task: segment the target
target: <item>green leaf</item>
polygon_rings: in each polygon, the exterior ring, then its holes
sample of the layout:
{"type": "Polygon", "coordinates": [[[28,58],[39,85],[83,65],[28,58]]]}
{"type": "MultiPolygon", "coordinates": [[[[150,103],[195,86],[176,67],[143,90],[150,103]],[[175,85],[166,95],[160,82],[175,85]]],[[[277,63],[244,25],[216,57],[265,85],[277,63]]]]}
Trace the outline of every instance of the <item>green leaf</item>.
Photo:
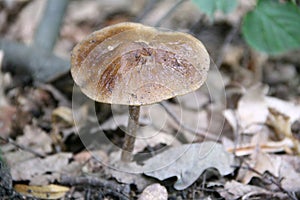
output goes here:
{"type": "Polygon", "coordinates": [[[300,12],[299,8],[291,3],[286,3],[284,4],[277,1],[269,0],[259,0],[257,5],[255,9],[246,14],[243,21],[242,30],[243,35],[246,41],[250,46],[259,51],[265,52],[269,54],[275,54],[282,53],[286,51],[300,47],[300,12]]]}
{"type": "Polygon", "coordinates": [[[210,17],[212,19],[215,12],[219,10],[226,14],[227,14],[236,8],[237,4],[237,1],[235,0],[192,0],[192,2],[198,6],[200,10],[210,17]]]}

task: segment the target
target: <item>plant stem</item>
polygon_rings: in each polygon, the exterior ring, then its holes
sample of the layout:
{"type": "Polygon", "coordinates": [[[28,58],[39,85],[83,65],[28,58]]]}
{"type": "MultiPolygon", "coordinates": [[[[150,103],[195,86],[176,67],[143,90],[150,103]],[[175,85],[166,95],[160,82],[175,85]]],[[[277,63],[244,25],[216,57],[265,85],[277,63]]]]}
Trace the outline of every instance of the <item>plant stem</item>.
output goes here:
{"type": "Polygon", "coordinates": [[[134,148],[134,145],[136,136],[136,132],[139,125],[139,120],[140,106],[129,106],[129,117],[126,135],[125,134],[125,138],[122,150],[121,160],[125,162],[130,162],[132,158],[132,152],[134,148]]]}

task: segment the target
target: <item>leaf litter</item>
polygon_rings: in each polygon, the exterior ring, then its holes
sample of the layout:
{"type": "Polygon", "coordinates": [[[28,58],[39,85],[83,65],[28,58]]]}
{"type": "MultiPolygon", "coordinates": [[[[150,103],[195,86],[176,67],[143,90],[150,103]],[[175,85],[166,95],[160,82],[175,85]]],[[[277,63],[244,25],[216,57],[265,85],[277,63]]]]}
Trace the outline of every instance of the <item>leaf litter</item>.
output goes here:
{"type": "MultiPolygon", "coordinates": [[[[14,76],[6,73],[0,72],[0,114],[1,156],[9,166],[15,186],[21,182],[23,190],[39,190],[34,187],[41,187],[41,194],[24,194],[44,198],[56,185],[64,173],[76,177],[85,176],[90,182],[89,176],[105,178],[111,184],[117,182],[116,187],[125,185],[130,186],[126,194],[128,198],[153,199],[181,198],[186,199],[194,199],[196,193],[200,193],[202,198],[247,199],[253,198],[270,199],[299,199],[299,172],[299,136],[294,127],[300,120],[299,89],[292,87],[297,78],[297,54],[288,54],[294,55],[292,67],[276,58],[266,60],[266,56],[245,57],[247,51],[243,45],[233,43],[225,50],[229,53],[225,55],[221,70],[229,105],[226,109],[218,107],[227,120],[220,139],[222,143],[212,143],[184,129],[158,105],[142,109],[140,133],[134,152],[135,157],[145,152],[150,156],[138,163],[134,162],[128,167],[141,173],[128,173],[110,168],[104,164],[111,163],[118,165],[119,153],[106,145],[87,151],[77,135],[77,128],[86,130],[88,135],[93,128],[87,126],[94,118],[90,116],[91,108],[84,104],[72,113],[70,96],[51,84],[20,85],[14,76]],[[257,79],[252,69],[253,65],[264,66],[264,80],[257,79]],[[250,60],[247,67],[241,67],[241,60],[250,60]],[[280,92],[284,94],[282,100],[275,96],[280,92]],[[43,155],[42,158],[28,150],[32,150],[43,155]],[[212,177],[205,174],[213,168],[212,177]],[[80,123],[79,127],[74,126],[74,119],[80,123]],[[222,73],[225,67],[230,73],[222,73]],[[232,93],[227,93],[233,85],[232,93]],[[269,85],[261,85],[260,81],[269,85]],[[175,179],[171,184],[167,182],[175,179]]],[[[120,19],[108,19],[110,15],[114,16],[118,12],[122,20],[122,12],[118,10],[129,10],[132,15],[144,6],[143,1],[115,3],[88,1],[84,3],[79,1],[72,1],[55,50],[59,55],[68,56],[72,46],[92,31],[120,19]],[[101,12],[89,12],[101,9],[101,12]]],[[[209,129],[212,109],[222,102],[221,89],[216,87],[211,92],[215,98],[200,90],[193,94],[173,99],[167,103],[175,115],[180,118],[182,123],[196,132],[209,129]]],[[[38,1],[24,1],[23,7],[16,6],[13,10],[1,9],[0,15],[9,18],[15,8],[22,8],[15,20],[2,21],[1,32],[7,32],[5,37],[28,43],[32,41],[38,17],[32,17],[33,9],[41,16],[42,4],[38,1]]],[[[101,123],[107,137],[117,139],[116,143],[120,143],[122,136],[119,132],[127,126],[127,114],[111,115],[101,123]]],[[[217,14],[215,19],[221,24],[224,20],[231,24],[237,24],[241,17],[252,6],[254,1],[247,3],[240,1],[239,8],[228,16],[217,14]]],[[[162,7],[158,6],[151,12],[146,20],[154,24],[154,16],[158,19],[156,8],[163,14],[172,3],[165,1],[162,7]]],[[[71,184],[74,196],[84,197],[82,188],[90,191],[91,185],[87,182],[80,186],[71,184]]],[[[176,12],[173,19],[187,19],[183,26],[192,17],[194,22],[200,13],[189,10],[188,16],[182,16],[183,12],[176,12]]],[[[212,122],[212,130],[216,126],[223,125],[222,116],[218,113],[219,118],[212,122]]],[[[178,27],[178,21],[167,20],[164,24],[170,27],[178,27]]],[[[214,46],[215,37],[204,42],[209,46],[214,46]]],[[[59,197],[65,196],[67,190],[58,189],[59,197]]],[[[113,187],[106,188],[102,185],[98,190],[111,191],[113,187]]],[[[289,60],[289,56],[283,55],[285,62],[289,60]]],[[[185,8],[191,8],[192,4],[186,3],[185,8]]],[[[215,78],[212,78],[210,84],[216,84],[215,78]]],[[[212,53],[218,49],[210,49],[212,53]]],[[[123,16],[126,21],[128,16],[123,16]]],[[[220,48],[219,42],[216,48],[220,48]]]]}

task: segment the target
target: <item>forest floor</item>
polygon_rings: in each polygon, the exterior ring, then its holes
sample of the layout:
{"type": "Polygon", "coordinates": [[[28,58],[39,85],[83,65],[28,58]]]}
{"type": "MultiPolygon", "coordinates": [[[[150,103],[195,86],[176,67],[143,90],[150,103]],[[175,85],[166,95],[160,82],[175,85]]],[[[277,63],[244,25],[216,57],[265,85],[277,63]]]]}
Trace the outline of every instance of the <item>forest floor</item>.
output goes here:
{"type": "MultiPolygon", "coordinates": [[[[0,199],[162,199],[300,199],[300,59],[298,50],[275,56],[269,56],[252,50],[244,41],[240,29],[241,18],[252,5],[254,1],[240,1],[237,9],[228,15],[217,13],[212,23],[191,1],[151,0],[71,0],[68,5],[53,52],[57,56],[67,62],[74,46],[92,32],[119,22],[132,21],[176,31],[188,32],[203,42],[212,58],[207,81],[201,88],[189,94],[164,101],[164,104],[157,104],[141,107],[140,125],[134,151],[134,161],[125,164],[120,161],[120,153],[128,120],[128,106],[112,105],[97,103],[85,97],[74,83],[69,71],[63,73],[51,81],[37,80],[34,74],[26,73],[26,64],[19,66],[6,66],[5,56],[6,52],[2,51],[0,39],[0,69],[3,64],[0,76],[0,199]]],[[[16,42],[33,47],[35,32],[43,15],[43,11],[46,1],[34,0],[11,1],[3,0],[0,4],[0,38],[16,42]]],[[[50,70],[55,76],[60,72],[50,70]]],[[[13,59],[27,59],[22,56],[13,59]]]]}

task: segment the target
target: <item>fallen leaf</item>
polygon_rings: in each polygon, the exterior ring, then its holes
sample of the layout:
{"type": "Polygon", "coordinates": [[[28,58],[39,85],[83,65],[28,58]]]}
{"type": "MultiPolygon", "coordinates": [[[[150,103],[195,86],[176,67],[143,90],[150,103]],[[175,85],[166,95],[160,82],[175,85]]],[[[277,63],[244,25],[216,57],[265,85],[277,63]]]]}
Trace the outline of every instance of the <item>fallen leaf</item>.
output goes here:
{"type": "Polygon", "coordinates": [[[37,152],[43,154],[44,154],[48,153],[52,151],[52,140],[50,136],[45,132],[41,129],[32,125],[26,125],[24,129],[24,133],[22,136],[18,137],[16,141],[18,144],[22,144],[22,145],[33,149],[37,152]]]}
{"type": "MultiPolygon", "coordinates": [[[[299,154],[300,152],[300,144],[299,140],[295,137],[294,136],[292,132],[292,127],[291,129],[292,124],[289,116],[279,112],[273,108],[269,108],[269,113],[267,121],[267,124],[274,129],[275,132],[278,139],[282,140],[286,140],[288,139],[293,142],[292,149],[293,149],[295,154],[299,154]]],[[[293,151],[291,150],[290,149],[288,153],[290,153],[293,151]]]]}
{"type": "Polygon", "coordinates": [[[26,196],[29,196],[44,199],[58,199],[64,197],[66,193],[70,190],[70,188],[63,186],[53,184],[42,186],[30,186],[22,184],[16,184],[14,187],[15,190],[20,193],[26,196]]]}
{"type": "MultiPolygon", "coordinates": [[[[252,199],[251,196],[258,198],[258,197],[263,198],[269,197],[269,199],[277,197],[283,197],[287,198],[287,195],[286,195],[282,193],[271,192],[267,190],[260,187],[255,186],[251,185],[246,185],[233,180],[234,181],[227,181],[224,188],[222,189],[218,189],[218,191],[223,198],[228,199],[252,199]]],[[[279,199],[283,199],[285,198],[281,198],[279,199]]]]}
{"type": "Polygon", "coordinates": [[[183,125],[194,131],[196,133],[191,133],[183,128],[166,112],[162,106],[158,104],[154,105],[148,106],[141,110],[141,116],[145,115],[149,117],[151,121],[151,125],[156,129],[168,133],[176,133],[177,137],[182,136],[189,142],[193,142],[197,136],[196,132],[202,132],[207,129],[208,125],[209,125],[207,112],[204,110],[198,111],[188,110],[183,108],[178,105],[171,104],[166,102],[166,105],[172,113],[179,121],[183,125]]]}
{"type": "Polygon", "coordinates": [[[256,132],[260,130],[261,126],[257,126],[257,124],[260,124],[265,122],[267,118],[268,113],[268,109],[267,104],[265,101],[265,95],[267,91],[267,88],[262,86],[263,85],[258,84],[250,88],[240,100],[238,103],[237,113],[238,121],[239,119],[239,124],[242,129],[242,132],[252,132],[250,133],[256,132]]]}
{"type": "Polygon", "coordinates": [[[280,113],[281,113],[289,117],[291,123],[295,122],[295,121],[300,119],[300,105],[290,102],[286,101],[273,97],[269,97],[268,95],[265,99],[266,102],[268,107],[271,108],[272,108],[280,113]]]}
{"type": "Polygon", "coordinates": [[[248,163],[248,165],[244,166],[244,169],[240,169],[238,176],[238,180],[241,180],[245,184],[249,183],[253,177],[264,178],[259,175],[266,172],[270,173],[280,181],[281,187],[287,191],[292,192],[300,191],[300,174],[288,162],[283,159],[278,155],[270,155],[260,151],[252,155],[251,159],[248,163]],[[256,172],[252,170],[248,169],[250,167],[256,171],[256,172]],[[256,173],[257,171],[259,174],[256,173]]]}
{"type": "MultiPolygon", "coordinates": [[[[128,120],[129,114],[127,113],[123,114],[115,114],[107,120],[100,125],[100,126],[95,129],[93,129],[93,131],[102,130],[115,130],[119,127],[127,127],[128,123],[128,120]]],[[[149,125],[150,122],[148,118],[142,117],[140,117],[139,121],[139,125],[145,126],[143,125],[149,125]]]]}
{"type": "Polygon", "coordinates": [[[153,180],[147,178],[141,174],[139,173],[129,173],[125,171],[117,170],[110,168],[106,167],[108,168],[105,168],[105,173],[110,176],[114,178],[120,183],[130,184],[134,184],[137,187],[138,191],[142,191],[145,187],[154,182],[153,180]]]}
{"type": "Polygon", "coordinates": [[[6,138],[11,134],[15,118],[17,113],[17,109],[13,106],[7,105],[5,106],[0,106],[0,111],[1,109],[0,116],[0,135],[4,138],[6,138]]]}
{"type": "Polygon", "coordinates": [[[205,105],[209,103],[209,99],[208,95],[203,92],[199,90],[194,91],[196,92],[188,93],[188,94],[176,97],[175,100],[179,102],[177,103],[184,108],[191,110],[198,111],[205,105]]]}
{"type": "Polygon", "coordinates": [[[39,158],[35,158],[24,161],[17,163],[14,164],[16,165],[11,166],[11,173],[14,181],[23,180],[30,180],[35,176],[47,173],[54,172],[64,172],[68,167],[69,163],[69,159],[73,158],[71,153],[59,153],[51,156],[49,156],[43,159],[39,158]]]}
{"type": "Polygon", "coordinates": [[[258,172],[261,174],[262,174],[267,171],[268,171],[274,175],[274,176],[278,177],[279,173],[279,168],[281,164],[281,160],[277,157],[276,159],[271,159],[271,157],[267,154],[260,151],[256,152],[258,153],[253,153],[251,157],[251,160],[250,167],[257,171],[256,172],[249,170],[246,169],[247,171],[245,175],[241,180],[244,184],[245,184],[249,183],[252,178],[255,177],[259,177],[259,174],[255,173],[258,172]]]}
{"type": "MultiPolygon", "coordinates": [[[[2,151],[4,152],[3,157],[4,157],[6,161],[9,166],[13,166],[17,163],[19,162],[23,162],[27,160],[31,159],[35,157],[32,153],[25,151],[18,150],[18,151],[6,151],[8,152],[2,151]]],[[[11,147],[15,150],[15,146],[13,146],[11,147]]],[[[4,149],[2,148],[6,146],[1,146],[1,149],[4,149]]]]}
{"type": "Polygon", "coordinates": [[[144,189],[141,195],[138,199],[139,200],[166,200],[168,199],[168,195],[167,191],[165,187],[157,183],[148,186],[144,189]]]}
{"type": "Polygon", "coordinates": [[[164,180],[168,178],[176,176],[177,180],[174,186],[174,188],[178,190],[182,190],[186,188],[195,182],[204,171],[209,168],[216,168],[221,175],[225,175],[230,174],[235,169],[230,166],[234,165],[234,160],[233,155],[225,151],[222,145],[217,143],[211,142],[203,142],[205,143],[197,144],[198,143],[183,145],[179,147],[174,147],[167,150],[146,161],[144,167],[144,173],[149,176],[154,177],[160,180],[164,180]]]}
{"type": "Polygon", "coordinates": [[[181,143],[173,136],[172,135],[159,130],[157,130],[152,126],[148,126],[144,127],[141,127],[139,128],[137,137],[135,143],[133,154],[135,154],[142,151],[147,147],[155,147],[156,145],[163,144],[170,146],[179,146],[181,143]]]}
{"type": "MultiPolygon", "coordinates": [[[[279,170],[279,177],[282,178],[281,183],[282,187],[286,190],[290,192],[296,192],[300,191],[300,173],[295,170],[293,166],[286,161],[280,157],[281,161],[281,164],[279,170]]],[[[270,158],[275,159],[276,159],[277,155],[276,157],[275,155],[270,158]]]]}
{"type": "Polygon", "coordinates": [[[72,110],[70,108],[61,106],[53,110],[52,115],[52,122],[55,123],[59,123],[65,127],[73,126],[74,124],[73,116],[72,114],[72,110]]]}

